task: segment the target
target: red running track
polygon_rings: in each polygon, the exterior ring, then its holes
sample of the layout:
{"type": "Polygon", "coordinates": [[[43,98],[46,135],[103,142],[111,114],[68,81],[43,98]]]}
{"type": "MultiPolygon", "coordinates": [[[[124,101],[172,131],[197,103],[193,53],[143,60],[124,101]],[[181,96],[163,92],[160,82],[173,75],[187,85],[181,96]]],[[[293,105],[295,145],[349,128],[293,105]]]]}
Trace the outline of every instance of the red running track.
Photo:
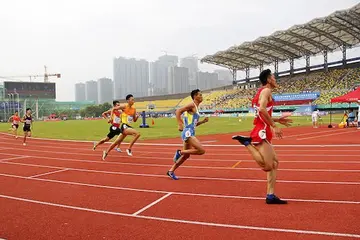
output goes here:
{"type": "Polygon", "coordinates": [[[181,143],[177,138],[164,141],[143,142],[134,146],[132,158],[112,151],[105,162],[101,160],[101,151],[109,145],[100,146],[96,151],[91,151],[92,143],[81,142],[29,139],[28,146],[22,148],[21,141],[7,135],[0,135],[0,238],[9,239],[225,239],[360,239],[360,147],[359,132],[352,129],[331,129],[291,128],[285,130],[285,139],[273,141],[280,159],[277,188],[277,194],[290,202],[285,206],[269,206],[264,203],[266,176],[256,165],[244,148],[231,141],[231,135],[221,135],[200,137],[207,150],[206,155],[193,157],[177,171],[182,180],[174,181],[164,175],[172,163],[172,156],[181,143]]]}

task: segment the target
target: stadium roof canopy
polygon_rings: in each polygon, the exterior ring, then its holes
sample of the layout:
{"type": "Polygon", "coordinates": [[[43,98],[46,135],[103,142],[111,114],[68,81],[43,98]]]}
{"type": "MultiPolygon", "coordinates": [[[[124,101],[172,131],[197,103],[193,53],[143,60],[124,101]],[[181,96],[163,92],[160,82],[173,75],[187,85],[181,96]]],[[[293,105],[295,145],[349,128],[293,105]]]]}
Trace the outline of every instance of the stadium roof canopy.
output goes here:
{"type": "Polygon", "coordinates": [[[218,52],[213,55],[208,55],[201,59],[201,62],[210,63],[232,69],[241,70],[245,69],[273,63],[276,61],[282,62],[307,56],[315,55],[319,53],[327,52],[331,52],[343,46],[347,48],[352,47],[360,43],[360,3],[351,8],[335,12],[327,17],[317,18],[303,25],[295,25],[287,30],[275,32],[269,36],[265,37],[261,37],[251,42],[245,42],[240,45],[231,47],[227,50],[218,52]]]}

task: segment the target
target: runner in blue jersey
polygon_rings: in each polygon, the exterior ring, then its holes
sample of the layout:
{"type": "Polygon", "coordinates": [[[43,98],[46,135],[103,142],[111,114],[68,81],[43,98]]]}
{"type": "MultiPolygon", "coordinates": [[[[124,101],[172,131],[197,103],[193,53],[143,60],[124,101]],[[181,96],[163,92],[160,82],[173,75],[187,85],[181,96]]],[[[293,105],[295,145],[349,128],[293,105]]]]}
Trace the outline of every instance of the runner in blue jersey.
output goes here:
{"type": "Polygon", "coordinates": [[[176,111],[176,118],[178,122],[179,130],[182,132],[181,135],[184,145],[183,150],[177,150],[174,157],[174,161],[175,163],[167,173],[169,177],[175,180],[179,178],[175,175],[174,171],[188,159],[192,155],[203,155],[205,152],[204,148],[195,136],[195,128],[200,125],[209,121],[207,116],[204,120],[200,121],[200,116],[198,108],[203,99],[201,91],[198,89],[191,91],[191,97],[193,102],[181,108],[176,111]],[[181,118],[182,114],[184,114],[184,122],[181,118]]]}

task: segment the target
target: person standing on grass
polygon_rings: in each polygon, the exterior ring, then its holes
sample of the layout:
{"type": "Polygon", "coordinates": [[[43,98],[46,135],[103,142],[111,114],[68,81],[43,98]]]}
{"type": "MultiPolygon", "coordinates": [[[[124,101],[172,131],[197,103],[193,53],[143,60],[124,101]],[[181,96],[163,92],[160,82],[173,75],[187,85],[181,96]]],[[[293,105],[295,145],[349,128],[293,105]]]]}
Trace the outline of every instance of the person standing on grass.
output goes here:
{"type": "Polygon", "coordinates": [[[17,134],[17,130],[19,126],[20,121],[21,123],[21,118],[19,116],[18,111],[15,111],[14,115],[12,115],[9,119],[9,123],[10,121],[12,122],[11,129],[12,130],[15,137],[16,138],[18,138],[17,134]]]}
{"type": "Polygon", "coordinates": [[[125,136],[131,135],[135,138],[131,141],[127,150],[126,151],[129,156],[132,156],[132,148],[135,143],[140,137],[140,133],[131,126],[132,122],[137,122],[139,116],[136,112],[136,108],[134,106],[135,101],[133,96],[134,95],[130,94],[126,96],[126,98],[127,104],[124,104],[114,107],[112,111],[118,110],[122,110],[121,119],[121,128],[120,126],[121,133],[117,138],[109,147],[106,151],[103,151],[103,155],[102,158],[104,161],[110,151],[111,151],[117,144],[119,149],[121,142],[127,137],[125,136]]]}
{"type": "MultiPolygon", "coordinates": [[[[121,110],[114,110],[114,112],[111,108],[110,110],[103,112],[102,115],[107,121],[107,122],[111,124],[110,129],[109,127],[109,132],[106,137],[102,139],[98,142],[96,143],[94,142],[93,150],[95,151],[98,146],[106,142],[107,142],[116,136],[121,134],[120,126],[121,124],[121,110]],[[110,115],[110,118],[108,118],[108,115],[110,115]]],[[[118,100],[114,100],[113,103],[113,107],[116,107],[120,105],[120,103],[118,100]]],[[[118,148],[115,149],[120,152],[121,152],[118,145],[118,148]]]]}
{"type": "Polygon", "coordinates": [[[237,135],[232,137],[233,140],[237,140],[246,147],[260,167],[267,173],[267,187],[266,204],[286,204],[287,202],[279,198],[274,194],[278,164],[278,158],[271,144],[273,130],[278,138],[282,138],[282,130],[276,126],[276,122],[289,127],[292,121],[286,117],[282,117],[277,119],[272,118],[272,114],[274,103],[272,96],[272,90],[277,86],[275,78],[269,69],[268,69],[261,72],[259,77],[263,87],[259,89],[252,102],[255,112],[254,127],[249,137],[237,135]]]}
{"type": "Polygon", "coordinates": [[[23,127],[24,135],[23,145],[26,146],[26,139],[27,137],[31,137],[31,127],[33,123],[32,114],[31,115],[31,110],[32,109],[28,108],[26,109],[26,113],[23,118],[21,122],[25,123],[23,127]]]}
{"type": "Polygon", "coordinates": [[[167,173],[170,178],[174,180],[180,179],[174,173],[176,169],[180,166],[192,155],[203,155],[205,152],[204,148],[195,136],[195,128],[200,125],[209,121],[208,117],[204,118],[204,120],[200,121],[200,114],[198,109],[203,99],[202,92],[198,89],[191,91],[191,97],[193,102],[177,110],[176,111],[176,117],[178,124],[178,130],[182,132],[181,136],[184,143],[183,150],[177,150],[174,157],[174,164],[167,173]],[[184,121],[180,118],[184,112],[184,121]]]}

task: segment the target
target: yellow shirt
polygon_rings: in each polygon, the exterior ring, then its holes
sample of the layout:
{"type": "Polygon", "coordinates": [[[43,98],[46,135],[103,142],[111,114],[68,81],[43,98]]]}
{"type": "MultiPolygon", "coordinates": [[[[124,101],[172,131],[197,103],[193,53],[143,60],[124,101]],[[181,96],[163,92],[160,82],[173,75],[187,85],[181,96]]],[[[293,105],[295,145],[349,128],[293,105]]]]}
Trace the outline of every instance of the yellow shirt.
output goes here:
{"type": "Polygon", "coordinates": [[[130,125],[134,122],[134,117],[136,110],[134,107],[131,107],[127,104],[125,108],[122,113],[121,117],[122,119],[122,123],[124,123],[130,125]]]}

